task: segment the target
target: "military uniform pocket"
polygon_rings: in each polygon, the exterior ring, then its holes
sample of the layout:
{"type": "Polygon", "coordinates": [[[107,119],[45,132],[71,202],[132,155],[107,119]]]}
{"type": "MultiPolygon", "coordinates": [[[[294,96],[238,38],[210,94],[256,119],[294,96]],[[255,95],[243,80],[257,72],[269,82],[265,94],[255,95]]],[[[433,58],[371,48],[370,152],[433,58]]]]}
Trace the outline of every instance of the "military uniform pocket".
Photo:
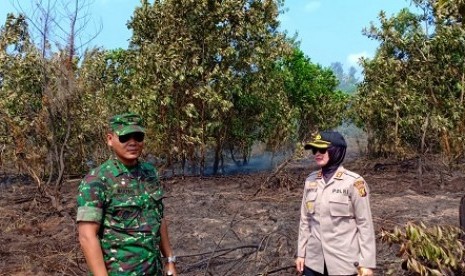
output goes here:
{"type": "Polygon", "coordinates": [[[111,214],[110,226],[114,229],[134,230],[138,230],[140,226],[140,222],[141,208],[138,206],[121,206],[119,207],[115,207],[111,214]]]}

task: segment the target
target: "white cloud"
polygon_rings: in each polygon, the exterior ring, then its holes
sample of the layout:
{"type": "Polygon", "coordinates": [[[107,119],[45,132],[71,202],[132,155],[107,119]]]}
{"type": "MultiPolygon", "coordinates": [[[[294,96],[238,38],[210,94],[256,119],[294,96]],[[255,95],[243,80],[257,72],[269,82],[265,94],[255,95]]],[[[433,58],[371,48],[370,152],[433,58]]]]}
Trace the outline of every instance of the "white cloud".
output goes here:
{"type": "Polygon", "coordinates": [[[321,2],[319,1],[310,1],[307,5],[306,3],[305,10],[308,12],[313,12],[317,10],[321,5],[321,2]]]}
{"type": "Polygon", "coordinates": [[[347,63],[350,68],[350,66],[359,67],[359,62],[360,58],[364,57],[368,57],[372,56],[365,51],[358,53],[349,54],[347,58],[347,63]]]}

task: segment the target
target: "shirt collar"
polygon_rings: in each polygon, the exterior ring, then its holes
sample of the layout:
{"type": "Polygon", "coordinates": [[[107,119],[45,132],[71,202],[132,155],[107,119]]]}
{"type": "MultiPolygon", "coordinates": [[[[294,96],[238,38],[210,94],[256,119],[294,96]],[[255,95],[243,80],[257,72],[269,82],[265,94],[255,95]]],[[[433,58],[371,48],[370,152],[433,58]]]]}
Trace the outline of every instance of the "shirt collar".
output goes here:
{"type": "MultiPolygon", "coordinates": [[[[343,166],[339,166],[335,173],[334,174],[332,178],[339,180],[342,180],[344,175],[345,169],[343,166]]],[[[318,179],[324,178],[323,177],[322,169],[320,169],[316,177],[318,179]]]]}
{"type": "Polygon", "coordinates": [[[131,167],[131,170],[122,163],[118,158],[115,157],[109,160],[109,164],[107,168],[112,172],[113,176],[117,177],[118,176],[122,174],[128,174],[132,173],[130,171],[134,170],[137,166],[138,168],[140,164],[138,161],[137,164],[133,167],[131,167]]]}

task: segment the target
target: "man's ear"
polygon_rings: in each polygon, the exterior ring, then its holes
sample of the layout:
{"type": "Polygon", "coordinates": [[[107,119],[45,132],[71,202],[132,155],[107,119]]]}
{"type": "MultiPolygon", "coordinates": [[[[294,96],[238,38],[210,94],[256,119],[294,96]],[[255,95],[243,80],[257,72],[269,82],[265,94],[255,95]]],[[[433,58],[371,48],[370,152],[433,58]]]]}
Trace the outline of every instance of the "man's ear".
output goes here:
{"type": "Polygon", "coordinates": [[[113,133],[108,133],[106,137],[107,139],[107,145],[111,147],[112,147],[114,137],[113,133]]]}

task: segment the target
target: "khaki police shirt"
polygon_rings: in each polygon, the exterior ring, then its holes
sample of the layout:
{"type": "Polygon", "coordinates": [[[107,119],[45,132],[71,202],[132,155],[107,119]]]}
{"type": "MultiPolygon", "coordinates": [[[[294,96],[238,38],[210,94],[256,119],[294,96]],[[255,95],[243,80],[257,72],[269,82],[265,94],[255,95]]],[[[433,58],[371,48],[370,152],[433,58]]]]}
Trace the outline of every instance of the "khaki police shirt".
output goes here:
{"type": "Polygon", "coordinates": [[[331,179],[326,184],[323,179],[321,171],[312,172],[306,179],[301,209],[297,256],[305,258],[305,265],[320,273],[324,273],[324,263],[326,263],[328,275],[348,275],[357,273],[354,263],[358,262],[360,266],[368,268],[376,268],[376,256],[375,237],[369,200],[369,191],[366,183],[361,176],[340,166],[331,179]]]}

